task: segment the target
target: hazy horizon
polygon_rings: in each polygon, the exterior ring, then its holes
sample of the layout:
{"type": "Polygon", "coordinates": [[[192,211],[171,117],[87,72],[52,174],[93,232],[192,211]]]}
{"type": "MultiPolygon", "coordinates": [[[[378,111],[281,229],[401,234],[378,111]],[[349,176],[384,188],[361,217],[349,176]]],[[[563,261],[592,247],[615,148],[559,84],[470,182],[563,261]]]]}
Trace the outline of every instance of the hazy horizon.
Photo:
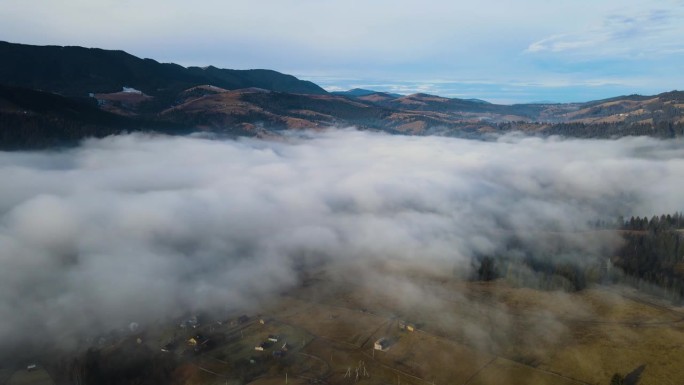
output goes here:
{"type": "Polygon", "coordinates": [[[207,1],[201,6],[175,0],[138,2],[72,0],[57,3],[9,0],[0,3],[0,36],[9,41],[42,45],[73,45],[124,50],[137,56],[184,65],[213,66],[236,69],[269,68],[313,81],[329,90],[363,87],[383,91],[402,93],[425,92],[449,97],[476,98],[507,104],[539,101],[578,102],[636,93],[647,95],[683,88],[684,77],[679,64],[684,59],[683,26],[678,22],[684,15],[684,4],[681,0],[576,2],[559,4],[533,0],[515,3],[493,0],[478,4],[437,0],[364,3],[261,0],[260,4],[243,0],[229,2],[207,1]]]}

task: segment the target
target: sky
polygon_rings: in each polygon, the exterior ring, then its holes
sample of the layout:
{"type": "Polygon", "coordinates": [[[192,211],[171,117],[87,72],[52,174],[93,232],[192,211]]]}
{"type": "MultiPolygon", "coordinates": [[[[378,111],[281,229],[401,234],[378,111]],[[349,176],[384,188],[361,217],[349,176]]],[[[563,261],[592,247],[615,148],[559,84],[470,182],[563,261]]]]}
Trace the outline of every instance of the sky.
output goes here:
{"type": "MultiPolygon", "coordinates": [[[[6,349],[49,341],[74,343],[78,336],[101,333],[137,322],[143,327],[154,321],[197,311],[258,313],[265,303],[300,283],[299,272],[324,267],[330,276],[330,284],[342,284],[351,276],[362,284],[375,285],[372,298],[396,298],[388,303],[425,306],[431,295],[421,295],[421,282],[388,276],[381,266],[402,264],[410,271],[427,271],[451,278],[452,271],[468,271],[476,255],[546,256],[581,267],[615,254],[618,238],[613,232],[586,231],[594,220],[682,211],[681,191],[684,186],[684,147],[681,142],[634,137],[611,140],[570,140],[504,136],[493,142],[437,137],[416,137],[344,130],[292,134],[277,140],[242,139],[230,140],[134,134],[87,140],[80,146],[59,151],[0,152],[0,179],[13,182],[0,184],[0,358],[6,349]]],[[[466,334],[477,336],[475,324],[466,334]]]]}
{"type": "Polygon", "coordinates": [[[632,93],[649,94],[684,88],[684,22],[684,0],[578,0],[574,1],[510,0],[455,1],[445,0],[203,0],[194,2],[175,0],[2,0],[0,4],[0,39],[19,43],[48,45],[76,45],[124,50],[138,56],[185,65],[213,65],[224,68],[270,68],[313,81],[331,91],[361,87],[406,94],[424,92],[452,97],[477,98],[504,103],[540,101],[584,101],[632,93]]]}

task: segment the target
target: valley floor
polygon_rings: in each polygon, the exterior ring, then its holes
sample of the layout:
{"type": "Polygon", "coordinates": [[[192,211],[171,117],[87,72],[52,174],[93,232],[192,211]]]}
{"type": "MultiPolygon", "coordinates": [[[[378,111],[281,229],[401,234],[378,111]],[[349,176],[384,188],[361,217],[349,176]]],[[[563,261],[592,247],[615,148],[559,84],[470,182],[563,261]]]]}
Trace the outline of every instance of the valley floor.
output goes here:
{"type": "Polygon", "coordinates": [[[502,281],[486,283],[441,281],[423,277],[419,279],[421,300],[392,295],[351,283],[335,288],[325,287],[325,279],[282,296],[270,309],[264,311],[266,322],[262,325],[255,316],[239,330],[231,330],[233,341],[203,354],[193,361],[187,383],[222,384],[236,375],[236,363],[254,359],[261,368],[252,384],[283,383],[287,374],[289,383],[304,383],[315,380],[321,383],[412,384],[569,384],[608,384],[615,372],[641,385],[677,384],[684,374],[684,310],[667,306],[629,289],[613,287],[597,287],[577,293],[548,292],[513,287],[502,281]],[[271,334],[276,334],[290,346],[286,359],[272,359],[272,351],[278,349],[280,343],[259,352],[253,348],[271,334]],[[380,338],[387,338],[391,344],[386,351],[373,350],[373,343],[380,338]],[[405,325],[411,325],[415,331],[408,331],[405,325]]]}

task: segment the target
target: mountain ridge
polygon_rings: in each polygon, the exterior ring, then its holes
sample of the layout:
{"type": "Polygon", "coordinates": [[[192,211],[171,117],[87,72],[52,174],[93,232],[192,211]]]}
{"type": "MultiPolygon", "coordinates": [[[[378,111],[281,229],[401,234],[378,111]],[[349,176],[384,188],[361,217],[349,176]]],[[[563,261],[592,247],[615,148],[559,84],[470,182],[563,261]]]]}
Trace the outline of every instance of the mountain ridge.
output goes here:
{"type": "Polygon", "coordinates": [[[188,67],[138,58],[123,51],[81,47],[35,46],[0,42],[0,142],[0,149],[43,147],[70,143],[89,136],[99,137],[127,131],[159,131],[173,134],[195,131],[207,131],[230,135],[277,135],[279,130],[312,129],[339,126],[354,126],[360,129],[378,130],[396,134],[453,136],[479,138],[487,135],[518,131],[534,135],[559,135],[581,137],[612,137],[630,135],[647,135],[661,137],[684,136],[684,91],[671,91],[651,96],[629,95],[582,103],[550,103],[499,105],[476,99],[449,98],[425,93],[401,95],[362,89],[329,93],[313,83],[271,70],[231,70],[214,67],[188,67]]]}
{"type": "Polygon", "coordinates": [[[360,97],[369,96],[375,94],[385,94],[391,97],[397,98],[403,96],[402,94],[386,92],[359,88],[355,88],[345,91],[334,91],[330,93],[343,96],[360,97]]]}
{"type": "Polygon", "coordinates": [[[143,59],[120,50],[105,50],[98,48],[87,48],[76,46],[36,46],[0,41],[0,84],[29,88],[58,93],[67,96],[83,97],[91,93],[101,93],[114,92],[124,87],[132,87],[154,96],[162,96],[202,84],[210,84],[229,89],[253,87],[267,88],[278,91],[297,93],[328,94],[325,90],[311,82],[300,80],[293,76],[270,70],[257,69],[249,70],[233,70],[214,67],[185,67],[172,63],[161,63],[149,58],[143,59]]]}

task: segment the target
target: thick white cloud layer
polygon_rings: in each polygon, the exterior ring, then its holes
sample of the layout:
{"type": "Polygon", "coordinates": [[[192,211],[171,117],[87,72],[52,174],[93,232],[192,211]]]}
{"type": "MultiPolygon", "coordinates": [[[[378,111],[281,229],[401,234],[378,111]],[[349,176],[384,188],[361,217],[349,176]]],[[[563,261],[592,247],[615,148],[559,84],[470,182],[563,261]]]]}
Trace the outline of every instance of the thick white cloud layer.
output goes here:
{"type": "Polygon", "coordinates": [[[85,141],[79,148],[52,152],[0,153],[0,303],[0,339],[9,344],[28,335],[60,337],[79,332],[105,330],[135,321],[142,323],[192,310],[226,310],[248,307],[298,283],[298,269],[314,261],[340,267],[390,260],[446,267],[469,266],[471,255],[504,252],[506,239],[515,236],[542,250],[546,233],[557,232],[582,255],[597,256],[608,254],[615,239],[594,237],[583,231],[588,221],[624,215],[653,215],[682,209],[681,191],[684,184],[684,148],[680,143],[643,138],[597,141],[506,137],[492,143],[435,137],[406,137],[342,130],[296,136],[274,141],[246,139],[222,141],[197,138],[132,135],[85,141]]]}

